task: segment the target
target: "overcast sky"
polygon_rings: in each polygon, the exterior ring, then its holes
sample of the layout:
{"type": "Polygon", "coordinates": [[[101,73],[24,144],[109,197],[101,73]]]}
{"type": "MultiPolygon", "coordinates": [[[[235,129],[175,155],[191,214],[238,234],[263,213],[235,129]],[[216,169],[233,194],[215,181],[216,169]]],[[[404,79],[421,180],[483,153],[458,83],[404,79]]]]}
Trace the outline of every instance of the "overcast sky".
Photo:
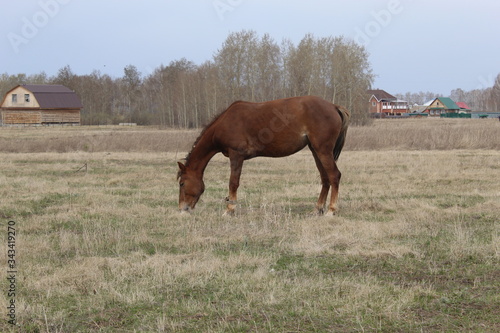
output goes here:
{"type": "Polygon", "coordinates": [[[433,0],[253,0],[27,0],[18,1],[1,0],[0,25],[0,73],[15,74],[19,73],[34,74],[44,71],[49,75],[55,75],[59,69],[67,65],[77,74],[90,74],[94,69],[118,78],[122,76],[124,67],[130,64],[135,65],[144,76],[159,66],[184,57],[198,64],[211,60],[230,32],[253,29],[261,36],[268,32],[279,44],[285,37],[297,44],[309,32],[316,37],[343,36],[353,39],[367,48],[373,71],[377,76],[373,88],[383,89],[393,94],[409,92],[430,91],[446,95],[456,88],[467,90],[492,86],[494,79],[500,72],[500,0],[453,1],[433,0]]]}

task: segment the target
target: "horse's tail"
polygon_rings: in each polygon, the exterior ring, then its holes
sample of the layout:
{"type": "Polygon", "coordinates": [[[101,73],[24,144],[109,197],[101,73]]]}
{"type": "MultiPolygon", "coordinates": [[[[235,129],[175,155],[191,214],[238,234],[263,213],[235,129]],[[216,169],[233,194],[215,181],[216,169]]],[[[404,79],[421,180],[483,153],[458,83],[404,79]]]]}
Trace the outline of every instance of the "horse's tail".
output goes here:
{"type": "Polygon", "coordinates": [[[342,150],[344,145],[348,127],[350,122],[351,114],[347,109],[341,106],[337,106],[337,109],[342,119],[342,123],[340,132],[334,147],[333,153],[334,155],[334,160],[337,161],[342,150]]]}

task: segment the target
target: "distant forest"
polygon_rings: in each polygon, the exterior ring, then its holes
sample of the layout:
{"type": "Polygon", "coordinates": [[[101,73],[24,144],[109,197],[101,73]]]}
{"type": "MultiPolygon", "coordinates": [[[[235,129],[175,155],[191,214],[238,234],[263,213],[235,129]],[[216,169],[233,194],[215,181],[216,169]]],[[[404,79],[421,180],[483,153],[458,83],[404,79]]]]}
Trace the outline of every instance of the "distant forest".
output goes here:
{"type": "MultiPolygon", "coordinates": [[[[261,101],[300,95],[316,95],[351,109],[353,124],[370,124],[366,91],[372,87],[374,77],[366,50],[351,40],[341,37],[317,38],[309,33],[296,45],[285,39],[279,44],[267,34],[261,37],[254,31],[246,30],[230,34],[212,59],[198,65],[184,58],[160,66],[148,75],[144,75],[133,65],[126,66],[122,77],[114,78],[97,70],[87,75],[75,75],[69,66],[61,68],[56,76],[50,77],[43,73],[32,75],[20,74],[14,75],[0,74],[0,96],[4,96],[8,90],[19,84],[62,84],[75,91],[80,97],[84,106],[82,113],[82,123],[86,125],[105,125],[125,122],[166,127],[194,128],[203,126],[216,114],[223,110],[236,100],[261,101]]],[[[493,87],[469,92],[458,89],[452,92],[452,99],[468,103],[473,109],[500,111],[500,74],[493,87]]],[[[413,103],[422,103],[437,96],[431,93],[408,94],[397,96],[413,103]]]]}

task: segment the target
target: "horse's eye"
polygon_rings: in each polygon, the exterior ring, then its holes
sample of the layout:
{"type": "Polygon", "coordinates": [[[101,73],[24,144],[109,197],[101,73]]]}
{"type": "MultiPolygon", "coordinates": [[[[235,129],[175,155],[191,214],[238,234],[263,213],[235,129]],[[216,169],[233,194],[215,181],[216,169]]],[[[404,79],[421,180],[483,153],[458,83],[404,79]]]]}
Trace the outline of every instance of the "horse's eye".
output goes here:
{"type": "Polygon", "coordinates": [[[183,187],[184,186],[184,182],[181,182],[180,185],[180,187],[183,187]]]}

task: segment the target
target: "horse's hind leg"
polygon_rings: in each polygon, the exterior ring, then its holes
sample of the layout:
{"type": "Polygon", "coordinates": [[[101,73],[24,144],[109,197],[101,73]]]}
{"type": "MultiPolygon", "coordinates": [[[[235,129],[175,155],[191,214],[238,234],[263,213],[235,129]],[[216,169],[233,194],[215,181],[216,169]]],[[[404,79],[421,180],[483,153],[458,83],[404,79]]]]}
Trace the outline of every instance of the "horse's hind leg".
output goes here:
{"type": "Polygon", "coordinates": [[[328,176],[331,186],[331,195],[329,207],[328,211],[325,215],[333,215],[337,209],[337,205],[339,185],[341,176],[341,174],[331,153],[332,156],[326,157],[322,160],[326,170],[327,170],[328,176]]]}
{"type": "Polygon", "coordinates": [[[332,175],[328,177],[331,178],[331,196],[329,208],[327,213],[325,214],[329,215],[333,215],[337,209],[338,193],[341,175],[341,173],[337,167],[336,162],[335,162],[332,157],[333,163],[332,175]]]}
{"type": "Polygon", "coordinates": [[[326,215],[332,215],[337,209],[338,192],[341,174],[335,162],[333,155],[333,147],[330,151],[329,147],[321,149],[315,150],[313,145],[312,149],[318,169],[320,169],[320,174],[321,170],[318,164],[321,164],[325,174],[321,174],[322,179],[323,187],[318,201],[317,208],[320,204],[324,205],[328,191],[329,187],[331,187],[331,194],[330,203],[326,215]]]}
{"type": "Polygon", "coordinates": [[[316,210],[318,214],[323,215],[324,213],[324,209],[330,186],[328,175],[325,170],[320,159],[319,158],[315,150],[310,146],[309,147],[310,149],[314,158],[316,165],[320,174],[322,184],[322,188],[316,206],[316,210]]]}

